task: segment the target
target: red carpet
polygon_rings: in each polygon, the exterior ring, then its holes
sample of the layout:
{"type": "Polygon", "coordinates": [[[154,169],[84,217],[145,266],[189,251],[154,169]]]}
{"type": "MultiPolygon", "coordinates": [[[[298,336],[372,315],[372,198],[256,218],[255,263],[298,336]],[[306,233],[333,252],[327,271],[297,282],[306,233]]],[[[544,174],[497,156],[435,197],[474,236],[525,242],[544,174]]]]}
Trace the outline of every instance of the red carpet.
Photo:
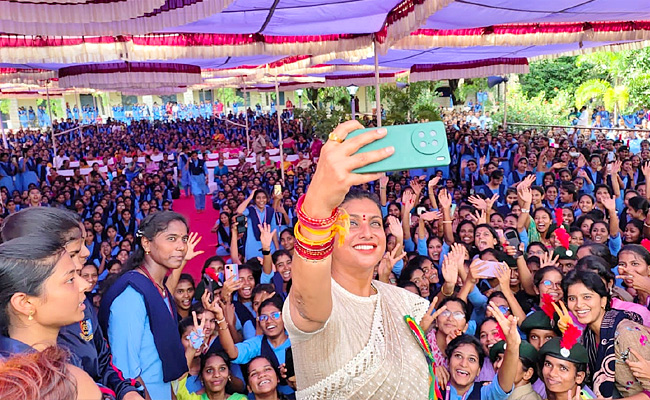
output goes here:
{"type": "Polygon", "coordinates": [[[215,255],[217,238],[216,234],[210,232],[219,215],[217,211],[212,208],[211,196],[207,196],[206,201],[206,208],[205,212],[198,214],[195,209],[193,197],[185,197],[184,192],[179,199],[174,200],[173,205],[173,209],[187,218],[190,228],[190,232],[197,232],[202,238],[197,247],[197,250],[203,250],[204,254],[197,256],[186,265],[184,272],[191,274],[198,283],[200,276],[201,270],[206,259],[215,255]]]}

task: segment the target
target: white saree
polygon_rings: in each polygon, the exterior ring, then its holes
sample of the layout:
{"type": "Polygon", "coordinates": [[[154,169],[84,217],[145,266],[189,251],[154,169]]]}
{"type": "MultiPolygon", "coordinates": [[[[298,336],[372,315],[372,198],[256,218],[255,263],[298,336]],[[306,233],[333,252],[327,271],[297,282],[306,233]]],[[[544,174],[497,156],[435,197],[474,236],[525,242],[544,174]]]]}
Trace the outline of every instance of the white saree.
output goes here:
{"type": "Polygon", "coordinates": [[[284,305],[283,318],[291,340],[298,388],[297,399],[416,399],[427,399],[429,387],[429,375],[425,357],[417,342],[404,320],[404,315],[410,315],[419,322],[429,307],[426,300],[403,289],[379,282],[372,281],[378,293],[369,297],[359,297],[345,290],[332,279],[332,292],[333,304],[331,316],[324,327],[317,332],[305,333],[296,328],[291,319],[288,298],[284,305]]]}

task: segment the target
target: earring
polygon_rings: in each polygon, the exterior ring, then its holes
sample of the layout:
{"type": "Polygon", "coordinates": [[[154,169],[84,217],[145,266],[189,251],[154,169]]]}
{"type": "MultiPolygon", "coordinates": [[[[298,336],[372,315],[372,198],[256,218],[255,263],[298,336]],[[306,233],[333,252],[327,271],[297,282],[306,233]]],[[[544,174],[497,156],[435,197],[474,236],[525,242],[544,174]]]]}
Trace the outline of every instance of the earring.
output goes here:
{"type": "Polygon", "coordinates": [[[148,255],[150,254],[150,251],[149,250],[145,250],[145,254],[148,255]]]}
{"type": "Polygon", "coordinates": [[[31,321],[33,320],[34,311],[32,311],[34,310],[30,311],[28,316],[28,320],[31,321]]]}

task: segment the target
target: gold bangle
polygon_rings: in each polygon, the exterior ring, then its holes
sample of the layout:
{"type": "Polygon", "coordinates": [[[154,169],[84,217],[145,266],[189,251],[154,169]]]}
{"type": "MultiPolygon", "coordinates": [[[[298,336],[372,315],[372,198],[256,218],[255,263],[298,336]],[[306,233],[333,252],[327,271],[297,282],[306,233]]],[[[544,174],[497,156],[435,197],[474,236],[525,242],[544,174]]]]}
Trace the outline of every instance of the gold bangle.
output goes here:
{"type": "Polygon", "coordinates": [[[222,320],[217,320],[216,323],[219,324],[223,322],[226,322],[225,316],[222,320]]]}
{"type": "Polygon", "coordinates": [[[444,293],[444,286],[442,287],[440,292],[442,293],[444,297],[449,297],[453,295],[454,294],[454,290],[452,289],[451,293],[447,294],[448,293],[444,293]]]}
{"type": "Polygon", "coordinates": [[[227,330],[228,328],[228,324],[226,324],[226,326],[224,328],[220,327],[217,329],[222,330],[227,330]]]}

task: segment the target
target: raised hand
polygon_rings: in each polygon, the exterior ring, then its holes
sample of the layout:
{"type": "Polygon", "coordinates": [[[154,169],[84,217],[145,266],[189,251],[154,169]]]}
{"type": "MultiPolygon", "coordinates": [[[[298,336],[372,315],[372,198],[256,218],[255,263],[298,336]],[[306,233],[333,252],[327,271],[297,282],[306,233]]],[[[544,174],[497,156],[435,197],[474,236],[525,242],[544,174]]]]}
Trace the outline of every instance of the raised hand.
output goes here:
{"type": "Polygon", "coordinates": [[[532,193],[530,187],[525,185],[518,185],[517,190],[518,194],[523,203],[527,204],[531,204],[532,202],[532,193]]]}
{"type": "Polygon", "coordinates": [[[608,211],[612,212],[616,212],[616,203],[615,198],[610,196],[606,194],[601,197],[601,201],[603,205],[608,211]]]}
{"type": "Polygon", "coordinates": [[[642,165],[641,170],[643,174],[646,178],[647,180],[650,176],[650,162],[644,162],[642,165]]]}
{"type": "Polygon", "coordinates": [[[425,221],[432,221],[442,219],[442,213],[439,211],[434,211],[430,212],[426,212],[420,215],[421,216],[419,217],[425,221]]]}
{"type": "Polygon", "coordinates": [[[403,240],[403,229],[402,225],[400,221],[396,216],[390,215],[387,219],[388,226],[390,233],[394,235],[396,238],[398,243],[401,243],[403,240]]]}
{"type": "Polygon", "coordinates": [[[451,209],[452,201],[451,195],[448,193],[447,189],[443,188],[444,189],[441,189],[438,195],[438,200],[441,208],[444,209],[451,209]]]}
{"type": "Polygon", "coordinates": [[[488,277],[482,274],[488,269],[487,263],[479,258],[473,260],[469,268],[468,275],[467,279],[476,284],[481,279],[487,278],[488,277]]]}
{"type": "MultiPolygon", "coordinates": [[[[409,191],[405,191],[402,196],[402,201],[404,209],[408,211],[412,210],[415,204],[416,200],[416,196],[413,192],[409,191]]],[[[402,211],[405,212],[404,210],[402,211]]]]}
{"type": "Polygon", "coordinates": [[[438,176],[434,176],[428,183],[428,188],[430,193],[437,187],[441,179],[442,178],[438,176]]]}
{"type": "Polygon", "coordinates": [[[209,290],[205,290],[201,298],[202,304],[205,309],[214,313],[218,321],[224,319],[224,313],[222,308],[219,304],[218,299],[210,299],[213,297],[209,290]]]}
{"type": "Polygon", "coordinates": [[[415,194],[415,200],[416,202],[419,198],[423,188],[423,184],[418,180],[414,179],[412,179],[410,183],[410,186],[413,190],[415,194]]]}
{"type": "Polygon", "coordinates": [[[499,198],[499,193],[495,194],[490,198],[486,200],[487,208],[488,209],[492,209],[494,205],[497,201],[499,198]]]}
{"type": "Polygon", "coordinates": [[[224,282],[222,291],[221,296],[226,303],[230,303],[233,293],[241,288],[243,284],[243,280],[235,280],[234,276],[228,279],[224,282]]]}
{"type": "Polygon", "coordinates": [[[444,278],[445,282],[449,282],[451,284],[456,285],[458,281],[458,266],[449,256],[444,259],[441,267],[441,271],[444,278]]]}
{"type": "Polygon", "coordinates": [[[540,258],[540,269],[545,267],[548,266],[558,267],[558,265],[559,255],[555,256],[555,257],[550,253],[543,253],[541,257],[540,258]]]}
{"type": "Polygon", "coordinates": [[[480,210],[487,210],[488,206],[486,200],[478,196],[474,195],[473,195],[469,197],[469,202],[476,208],[480,210]]]}
{"type": "Polygon", "coordinates": [[[265,222],[257,225],[260,231],[260,241],[263,249],[270,250],[272,241],[275,234],[276,234],[276,230],[271,231],[271,226],[265,222]]]}
{"type": "Polygon", "coordinates": [[[505,262],[501,262],[495,269],[497,279],[498,279],[501,291],[505,291],[510,290],[510,279],[511,273],[510,269],[505,262]]]}
{"type": "Polygon", "coordinates": [[[372,181],[380,178],[385,174],[381,173],[359,174],[352,172],[356,169],[384,159],[394,154],[394,147],[390,147],[363,153],[355,154],[360,148],[385,136],[387,132],[385,128],[376,129],[346,140],[347,135],[355,130],[365,128],[358,121],[352,120],[338,125],[330,135],[329,139],[322,148],[318,164],[303,204],[306,214],[313,218],[327,218],[335,208],[339,206],[351,187],[372,181]]]}
{"type": "Polygon", "coordinates": [[[629,270],[623,267],[619,267],[619,271],[621,275],[617,275],[617,279],[621,279],[625,280],[627,285],[630,286],[638,292],[650,293],[650,277],[642,276],[637,272],[631,269],[629,270]]]}
{"type": "Polygon", "coordinates": [[[187,245],[187,251],[185,256],[184,261],[189,261],[199,255],[203,254],[204,252],[203,250],[197,251],[195,249],[199,242],[201,241],[202,237],[199,237],[197,232],[193,232],[189,234],[187,245]]]}
{"type": "Polygon", "coordinates": [[[389,178],[388,176],[384,174],[379,178],[380,188],[386,188],[387,184],[389,180],[389,178]]]}
{"type": "Polygon", "coordinates": [[[420,325],[421,329],[426,333],[430,328],[432,324],[442,312],[443,312],[447,309],[446,305],[435,311],[435,306],[438,302],[437,296],[431,303],[429,308],[425,314],[422,318],[420,325]]]}
{"type": "Polygon", "coordinates": [[[511,316],[507,319],[495,303],[491,301],[487,307],[499,324],[505,336],[505,339],[509,347],[512,346],[519,346],[521,342],[521,337],[518,331],[517,323],[518,319],[517,317],[511,316]]]}
{"type": "Polygon", "coordinates": [[[561,332],[564,332],[573,321],[571,316],[563,301],[559,300],[559,306],[554,302],[552,304],[555,310],[559,317],[557,324],[561,332]]]}
{"type": "Polygon", "coordinates": [[[194,324],[194,328],[186,338],[186,339],[190,341],[191,347],[195,350],[200,350],[204,343],[205,335],[204,330],[206,318],[202,318],[201,322],[199,325],[197,316],[196,311],[192,311],[192,315],[194,324]]]}

